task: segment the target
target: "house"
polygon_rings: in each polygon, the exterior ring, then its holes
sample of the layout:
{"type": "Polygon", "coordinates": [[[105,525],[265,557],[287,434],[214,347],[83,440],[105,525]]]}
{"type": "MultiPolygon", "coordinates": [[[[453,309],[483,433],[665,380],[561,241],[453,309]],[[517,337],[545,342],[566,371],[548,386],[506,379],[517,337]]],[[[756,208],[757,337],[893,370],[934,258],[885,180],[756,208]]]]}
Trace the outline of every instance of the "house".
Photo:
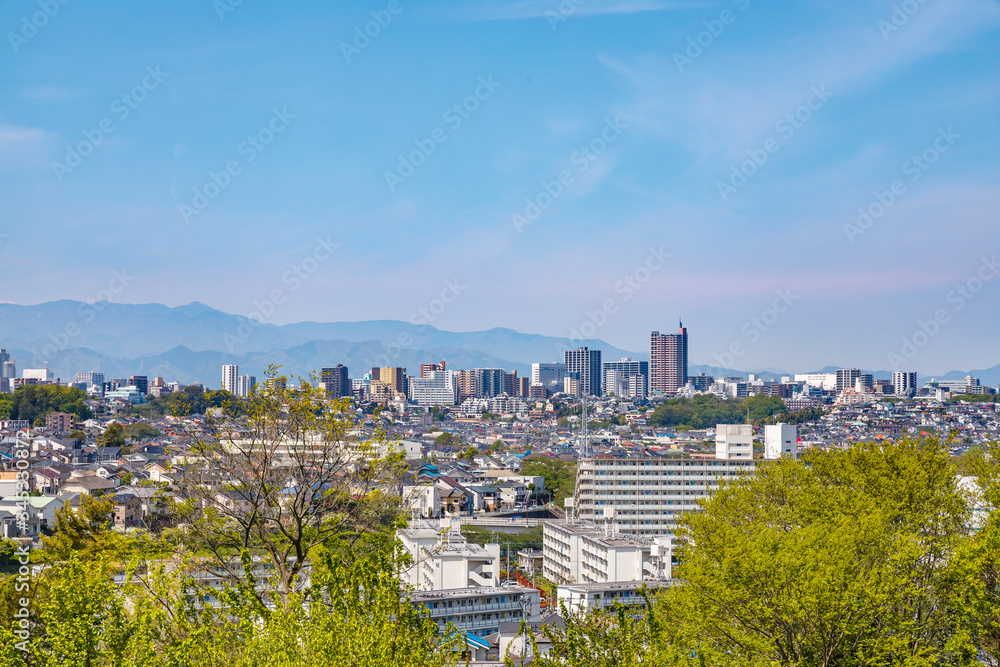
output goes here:
{"type": "Polygon", "coordinates": [[[116,494],[114,497],[115,503],[114,512],[115,510],[114,520],[115,526],[121,528],[129,528],[141,523],[144,515],[142,509],[142,503],[140,499],[132,494],[116,494]]]}
{"type": "Polygon", "coordinates": [[[72,477],[59,488],[59,494],[70,493],[79,493],[83,495],[91,495],[98,496],[113,492],[116,487],[115,483],[95,475],[88,476],[72,477]]]}
{"type": "Polygon", "coordinates": [[[53,495],[45,495],[41,496],[31,496],[25,499],[17,496],[8,496],[0,499],[0,509],[4,509],[15,514],[20,513],[21,509],[20,503],[26,501],[29,514],[33,514],[35,519],[42,530],[55,525],[55,510],[62,508],[62,503],[53,495]]]}
{"type": "Polygon", "coordinates": [[[116,463],[121,456],[122,448],[120,447],[97,447],[94,459],[96,463],[116,463]]]}
{"type": "Polygon", "coordinates": [[[491,512],[499,510],[499,494],[497,488],[493,486],[472,485],[464,487],[466,494],[469,498],[469,507],[472,512],[491,512]]]}

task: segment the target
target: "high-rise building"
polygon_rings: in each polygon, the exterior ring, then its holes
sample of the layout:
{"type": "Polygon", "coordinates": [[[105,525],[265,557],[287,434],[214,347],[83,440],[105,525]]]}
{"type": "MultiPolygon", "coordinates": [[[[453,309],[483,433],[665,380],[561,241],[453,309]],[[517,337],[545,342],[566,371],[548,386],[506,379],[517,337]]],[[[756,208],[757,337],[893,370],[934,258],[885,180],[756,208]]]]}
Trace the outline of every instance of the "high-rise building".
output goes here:
{"type": "Polygon", "coordinates": [[[222,389],[236,396],[238,387],[237,384],[238,383],[239,369],[237,365],[222,365],[222,389]]]}
{"type": "MultiPolygon", "coordinates": [[[[609,385],[607,381],[609,376],[609,372],[617,372],[617,382],[621,382],[624,379],[633,376],[641,376],[645,379],[649,377],[649,366],[648,362],[642,361],[636,361],[629,358],[624,358],[618,361],[611,361],[603,363],[602,379],[604,380],[603,393],[605,395],[612,393],[621,396],[617,387],[609,385]]],[[[646,394],[646,387],[642,387],[642,393],[646,394]]]]}
{"type": "Polygon", "coordinates": [[[852,391],[856,389],[856,385],[862,374],[860,369],[840,369],[836,371],[836,390],[838,393],[847,390],[852,391]]]}
{"type": "Polygon", "coordinates": [[[716,459],[723,460],[753,460],[753,426],[749,424],[718,424],[716,432],[716,459]]]}
{"type": "Polygon", "coordinates": [[[17,378],[16,367],[16,362],[13,360],[8,360],[0,364],[0,377],[7,378],[17,378]]]}
{"type": "Polygon", "coordinates": [[[421,364],[420,371],[420,378],[426,378],[428,373],[435,371],[442,371],[446,370],[446,362],[447,361],[443,360],[439,363],[421,364]]]}
{"type": "Polygon", "coordinates": [[[601,350],[591,350],[587,347],[581,347],[576,350],[568,350],[564,351],[566,371],[567,374],[578,374],[580,392],[595,396],[600,396],[602,383],[601,370],[601,350]]]}
{"type": "Polygon", "coordinates": [[[688,382],[693,386],[696,391],[709,391],[716,378],[712,376],[708,376],[702,372],[700,375],[688,377],[688,382]]]}
{"type": "Polygon", "coordinates": [[[4,363],[10,360],[10,356],[6,349],[0,348],[0,367],[4,363]]]}
{"type": "Polygon", "coordinates": [[[256,383],[256,376],[245,375],[237,377],[237,383],[235,395],[241,398],[247,398],[253,393],[256,383]]]}
{"type": "Polygon", "coordinates": [[[687,331],[681,323],[677,334],[661,334],[657,331],[653,331],[650,338],[649,387],[651,393],[655,394],[672,395],[687,384],[688,376],[687,372],[688,362],[688,344],[687,331]]]}
{"type": "Polygon", "coordinates": [[[407,382],[406,369],[401,367],[374,367],[371,372],[370,393],[372,400],[383,404],[394,398],[407,396],[407,382]]]}
{"type": "Polygon", "coordinates": [[[491,398],[499,395],[505,392],[505,370],[497,368],[477,368],[475,371],[475,380],[476,384],[475,397],[480,398],[491,398]]]}
{"type": "Polygon", "coordinates": [[[128,382],[128,386],[134,386],[144,397],[148,392],[148,376],[143,376],[134,375],[129,377],[128,382]]]}
{"type": "Polygon", "coordinates": [[[531,385],[536,386],[540,385],[545,386],[551,390],[558,391],[561,389],[566,371],[566,365],[563,363],[537,363],[532,363],[531,376],[531,385]]]}
{"type": "Polygon", "coordinates": [[[476,374],[476,370],[459,370],[457,380],[459,395],[458,403],[462,403],[469,398],[475,398],[477,389],[476,374]]]}
{"type": "Polygon", "coordinates": [[[457,373],[453,371],[436,370],[427,372],[425,377],[411,379],[409,383],[409,399],[418,405],[443,407],[456,405],[458,397],[457,373]]]}
{"type": "Polygon", "coordinates": [[[74,381],[77,383],[84,383],[89,387],[96,387],[101,388],[105,381],[105,377],[104,373],[93,371],[89,372],[77,373],[74,381]]]}
{"type": "Polygon", "coordinates": [[[917,373],[909,371],[896,371],[892,373],[892,381],[895,394],[905,396],[914,394],[917,387],[917,373]]]}
{"type": "Polygon", "coordinates": [[[348,368],[342,364],[339,364],[335,367],[321,369],[321,382],[330,398],[335,398],[350,397],[352,394],[348,368]]]}

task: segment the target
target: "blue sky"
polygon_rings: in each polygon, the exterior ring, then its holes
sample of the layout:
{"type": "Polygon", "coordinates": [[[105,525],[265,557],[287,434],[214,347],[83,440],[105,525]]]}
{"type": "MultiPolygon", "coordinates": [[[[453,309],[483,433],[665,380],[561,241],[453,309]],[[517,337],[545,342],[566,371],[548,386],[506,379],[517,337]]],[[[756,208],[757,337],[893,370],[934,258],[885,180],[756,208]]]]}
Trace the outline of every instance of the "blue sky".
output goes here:
{"type": "Polygon", "coordinates": [[[828,364],[889,368],[892,360],[927,373],[995,365],[1000,279],[990,259],[1000,252],[1000,6],[993,0],[804,3],[601,1],[274,3],[261,0],[181,0],[169,3],[56,3],[3,0],[0,11],[0,300],[26,304],[65,298],[88,300],[105,291],[117,269],[132,276],[116,301],[176,305],[198,301],[242,315],[280,291],[270,322],[403,319],[434,305],[433,325],[454,331],[503,327],[564,337],[580,329],[627,349],[645,349],[649,330],[672,331],[679,316],[690,330],[690,361],[746,368],[808,369],[828,364]],[[399,164],[421,145],[435,148],[410,172],[399,164]],[[68,151],[90,152],[68,171],[68,151]],[[857,227],[859,206],[878,215],[857,227]],[[204,210],[191,211],[207,186],[204,210]],[[375,37],[353,43],[366,26],[375,37]]]}

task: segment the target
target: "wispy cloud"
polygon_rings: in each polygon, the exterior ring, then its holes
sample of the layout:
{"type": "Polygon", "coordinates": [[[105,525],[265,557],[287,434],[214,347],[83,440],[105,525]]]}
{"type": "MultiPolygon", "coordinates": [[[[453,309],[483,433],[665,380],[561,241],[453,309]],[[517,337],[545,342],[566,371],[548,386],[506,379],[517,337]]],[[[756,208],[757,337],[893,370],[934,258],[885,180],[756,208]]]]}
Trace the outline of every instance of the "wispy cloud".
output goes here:
{"type": "Polygon", "coordinates": [[[545,17],[555,13],[560,14],[560,6],[572,5],[572,16],[592,16],[689,9],[695,7],[706,7],[712,4],[704,2],[687,2],[659,0],[522,0],[517,2],[493,2],[465,8],[461,16],[464,20],[481,21],[527,19],[545,17]]]}
{"type": "Polygon", "coordinates": [[[30,148],[37,146],[48,139],[49,135],[46,131],[40,128],[31,128],[12,125],[0,124],[0,153],[5,152],[30,148]]]}

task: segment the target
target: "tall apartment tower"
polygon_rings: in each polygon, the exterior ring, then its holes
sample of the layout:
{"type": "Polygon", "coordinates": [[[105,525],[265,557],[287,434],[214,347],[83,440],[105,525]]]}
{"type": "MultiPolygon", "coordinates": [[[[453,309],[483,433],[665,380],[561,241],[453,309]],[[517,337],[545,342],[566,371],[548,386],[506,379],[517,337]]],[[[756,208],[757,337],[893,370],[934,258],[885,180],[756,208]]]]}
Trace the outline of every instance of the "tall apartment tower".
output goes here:
{"type": "Polygon", "coordinates": [[[601,350],[590,350],[586,347],[581,347],[576,350],[568,350],[564,352],[566,371],[566,376],[578,374],[580,391],[593,396],[600,396],[602,385],[601,350]]]}
{"type": "Polygon", "coordinates": [[[896,371],[892,373],[892,383],[894,387],[894,393],[897,395],[912,395],[916,390],[917,386],[917,373],[908,371],[896,371]]]}
{"type": "Polygon", "coordinates": [[[141,394],[145,396],[148,392],[148,376],[140,376],[134,375],[129,377],[128,382],[129,386],[135,386],[141,394]]]}
{"type": "Polygon", "coordinates": [[[444,359],[439,363],[420,364],[420,378],[427,378],[429,373],[437,371],[442,371],[446,370],[446,361],[444,359]]]}
{"type": "Polygon", "coordinates": [[[838,393],[847,390],[854,390],[858,381],[862,374],[860,369],[840,369],[836,371],[836,389],[838,393]]]}
{"type": "Polygon", "coordinates": [[[256,376],[246,375],[244,376],[239,376],[237,380],[237,388],[236,395],[241,398],[245,398],[250,397],[253,392],[256,385],[256,376]]]}
{"type": "Polygon", "coordinates": [[[339,364],[335,367],[321,369],[321,382],[330,398],[351,397],[351,383],[348,374],[348,368],[342,364],[339,364]]]}
{"type": "Polygon", "coordinates": [[[666,395],[672,395],[687,384],[688,375],[687,371],[688,363],[688,338],[686,329],[681,322],[677,334],[661,334],[655,330],[651,334],[650,343],[649,386],[650,392],[659,392],[666,395]]]}
{"type": "Polygon", "coordinates": [[[222,389],[229,392],[234,395],[237,395],[238,391],[238,374],[239,370],[237,365],[222,365],[222,389]]]}

